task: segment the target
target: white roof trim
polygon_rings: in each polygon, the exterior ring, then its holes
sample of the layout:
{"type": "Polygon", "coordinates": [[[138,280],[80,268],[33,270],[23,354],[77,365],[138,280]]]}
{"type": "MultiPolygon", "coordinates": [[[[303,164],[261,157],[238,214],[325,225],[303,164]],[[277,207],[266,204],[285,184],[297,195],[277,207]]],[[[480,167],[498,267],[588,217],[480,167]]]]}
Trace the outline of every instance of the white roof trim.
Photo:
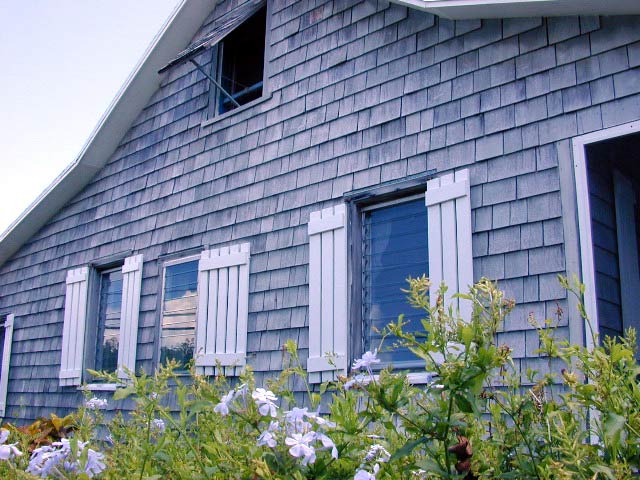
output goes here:
{"type": "Polygon", "coordinates": [[[421,10],[446,18],[458,20],[463,19],[550,16],[592,15],[629,15],[640,14],[640,1],[635,0],[483,0],[390,0],[394,3],[421,10]]]}
{"type": "Polygon", "coordinates": [[[8,228],[0,237],[0,266],[35,234],[52,217],[83,189],[94,176],[107,162],[131,126],[160,84],[161,76],[157,73],[159,69],[168,63],[176,54],[187,46],[216,4],[216,0],[183,0],[175,9],[147,49],[141,60],[121,88],[92,133],[75,161],[68,166],[8,228]]]}

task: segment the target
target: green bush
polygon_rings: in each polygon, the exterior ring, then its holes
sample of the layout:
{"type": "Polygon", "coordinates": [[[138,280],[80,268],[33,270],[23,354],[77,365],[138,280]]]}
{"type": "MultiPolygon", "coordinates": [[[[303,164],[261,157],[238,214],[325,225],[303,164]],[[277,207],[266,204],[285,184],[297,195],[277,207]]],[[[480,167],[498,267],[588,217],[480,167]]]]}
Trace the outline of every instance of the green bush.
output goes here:
{"type": "MultiPolygon", "coordinates": [[[[409,280],[408,298],[411,304],[424,312],[423,332],[405,333],[402,316],[384,332],[399,346],[406,347],[423,360],[432,380],[424,385],[411,385],[405,373],[386,369],[373,376],[376,352],[368,352],[353,365],[357,375],[324,385],[314,392],[306,382],[306,374],[292,342],[285,346],[286,367],[278,378],[263,388],[256,386],[250,369],[232,386],[222,376],[211,380],[194,374],[187,385],[175,373],[176,363],[160,368],[154,376],[140,375],[114,393],[115,399],[133,398],[136,409],[105,423],[100,399],[90,399],[75,415],[69,439],[59,435],[51,445],[38,444],[29,458],[29,435],[10,426],[0,437],[0,478],[59,478],[146,479],[445,479],[515,478],[522,479],[625,479],[637,475],[640,462],[640,415],[639,368],[635,360],[636,333],[630,330],[623,339],[609,339],[590,349],[555,338],[552,319],[536,326],[540,339],[540,356],[563,365],[561,371],[519,371],[508,346],[496,344],[496,334],[513,305],[490,281],[482,280],[466,294],[453,296],[474,305],[471,319],[461,319],[451,306],[443,305],[445,287],[440,288],[435,308],[429,307],[429,280],[425,277],[409,280]],[[291,386],[301,382],[307,386],[305,406],[297,405],[291,386]],[[177,409],[166,408],[169,395],[177,409]]],[[[562,284],[581,299],[582,292],[561,279],[562,284]]],[[[110,382],[118,381],[114,376],[98,374],[110,382]]]]}

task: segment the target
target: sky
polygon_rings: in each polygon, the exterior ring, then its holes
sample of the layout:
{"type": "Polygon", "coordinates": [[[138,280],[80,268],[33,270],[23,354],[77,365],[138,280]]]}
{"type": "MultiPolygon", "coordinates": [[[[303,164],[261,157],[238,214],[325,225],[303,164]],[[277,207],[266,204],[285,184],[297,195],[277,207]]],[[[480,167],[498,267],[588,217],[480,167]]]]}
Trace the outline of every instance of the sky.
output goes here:
{"type": "Polygon", "coordinates": [[[179,0],[0,0],[0,233],[4,231],[77,156],[105,111],[179,0]]]}

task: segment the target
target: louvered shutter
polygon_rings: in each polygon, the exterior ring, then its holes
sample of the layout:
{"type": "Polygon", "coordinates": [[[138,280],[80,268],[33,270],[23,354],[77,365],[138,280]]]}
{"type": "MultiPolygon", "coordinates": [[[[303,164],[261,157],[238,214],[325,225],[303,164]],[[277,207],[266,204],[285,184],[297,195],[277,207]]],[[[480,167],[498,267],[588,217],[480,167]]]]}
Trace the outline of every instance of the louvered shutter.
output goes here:
{"type": "Polygon", "coordinates": [[[143,261],[143,255],[137,255],[126,258],[122,269],[123,279],[121,312],[120,337],[118,355],[118,373],[121,378],[127,377],[123,367],[135,373],[136,352],[139,314],[143,261]]]}
{"type": "Polygon", "coordinates": [[[249,242],[202,252],[199,263],[197,324],[196,331],[196,368],[198,373],[206,375],[218,374],[216,364],[224,367],[224,375],[239,375],[246,362],[250,248],[249,242]]]}
{"type": "MultiPolygon", "coordinates": [[[[473,266],[469,172],[465,169],[428,181],[425,199],[428,210],[429,275],[434,293],[443,280],[447,286],[448,290],[445,302],[448,306],[452,293],[468,291],[469,286],[473,284],[473,266]]],[[[463,319],[469,319],[471,312],[471,302],[463,301],[458,304],[463,319]]],[[[431,305],[435,304],[437,296],[431,295],[431,305]]]]}
{"type": "Polygon", "coordinates": [[[348,326],[347,297],[347,278],[346,210],[343,204],[311,213],[308,226],[309,242],[309,356],[307,366],[310,383],[318,383],[335,380],[338,373],[347,373],[347,344],[348,326]]]}
{"type": "Polygon", "coordinates": [[[82,376],[87,306],[89,267],[82,267],[68,271],[66,281],[66,291],[62,345],[60,377],[60,386],[72,386],[81,384],[82,376]]]}
{"type": "Polygon", "coordinates": [[[0,375],[0,418],[5,417],[6,407],[6,401],[8,388],[9,372],[14,322],[14,315],[10,314],[5,319],[3,328],[4,330],[4,341],[2,347],[2,353],[0,375]]]}

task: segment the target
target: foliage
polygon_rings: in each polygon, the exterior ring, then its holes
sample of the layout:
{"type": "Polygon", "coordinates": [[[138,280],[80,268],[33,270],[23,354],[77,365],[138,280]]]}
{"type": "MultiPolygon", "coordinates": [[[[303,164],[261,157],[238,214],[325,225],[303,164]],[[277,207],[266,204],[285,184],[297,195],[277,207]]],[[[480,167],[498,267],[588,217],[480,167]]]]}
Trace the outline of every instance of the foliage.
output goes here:
{"type": "MultiPolygon", "coordinates": [[[[278,377],[263,387],[257,386],[250,368],[233,383],[221,376],[211,379],[193,374],[189,377],[176,373],[177,363],[170,361],[152,376],[141,374],[117,390],[113,398],[135,403],[133,410],[106,421],[102,414],[105,400],[90,398],[77,413],[64,419],[51,418],[52,430],[46,421],[18,429],[9,426],[9,435],[0,436],[0,478],[33,478],[26,470],[46,478],[159,479],[442,479],[624,479],[637,475],[640,462],[640,388],[637,381],[640,370],[635,360],[636,332],[628,331],[625,338],[607,339],[592,348],[573,345],[555,335],[557,325],[563,323],[563,312],[558,308],[557,318],[539,324],[530,320],[539,337],[539,356],[549,361],[544,371],[522,371],[509,346],[495,342],[503,322],[513,305],[492,282],[482,280],[466,294],[453,295],[453,305],[445,305],[446,287],[440,286],[434,306],[430,306],[428,278],[409,279],[408,297],[411,304],[424,312],[423,331],[406,333],[402,316],[383,333],[395,343],[387,348],[408,347],[423,363],[428,383],[414,386],[405,372],[377,371],[377,352],[366,352],[353,366],[354,375],[311,389],[294,343],[288,342],[282,351],[286,366],[278,377]],[[35,457],[60,461],[45,474],[31,467],[35,457]],[[453,306],[459,301],[473,304],[471,319],[462,319],[453,306]],[[69,440],[53,432],[74,432],[69,440]],[[17,453],[33,451],[32,458],[17,453]]],[[[581,299],[583,287],[561,280],[564,287],[581,299]]],[[[110,382],[118,382],[116,375],[95,374],[110,382]]]]}

